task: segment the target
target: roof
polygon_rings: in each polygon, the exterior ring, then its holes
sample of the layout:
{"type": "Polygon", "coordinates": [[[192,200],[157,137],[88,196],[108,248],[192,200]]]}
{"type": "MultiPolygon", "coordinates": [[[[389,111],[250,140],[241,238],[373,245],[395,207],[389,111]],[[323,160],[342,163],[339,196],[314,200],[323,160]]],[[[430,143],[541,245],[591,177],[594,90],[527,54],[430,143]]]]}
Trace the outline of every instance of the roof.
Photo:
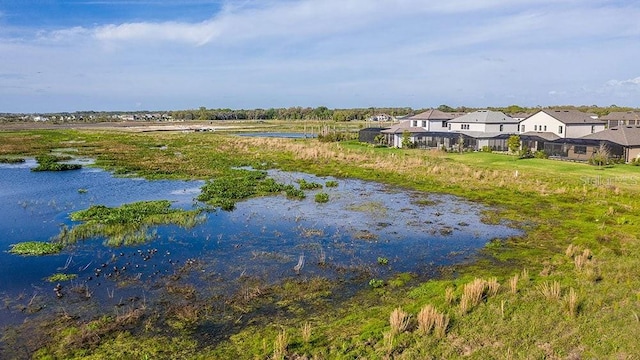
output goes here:
{"type": "Polygon", "coordinates": [[[493,132],[473,131],[454,131],[450,133],[457,134],[462,134],[472,138],[481,139],[501,138],[505,139],[510,137],[510,136],[515,135],[517,135],[513,133],[497,132],[493,132]]]}
{"type": "Polygon", "coordinates": [[[510,117],[503,113],[498,111],[484,110],[480,110],[461,116],[449,121],[451,123],[497,123],[501,124],[508,123],[518,123],[519,121],[510,117]]]}
{"type": "Polygon", "coordinates": [[[538,132],[531,131],[520,134],[521,137],[536,137],[549,141],[553,141],[560,138],[559,136],[552,132],[538,132]]]}
{"type": "Polygon", "coordinates": [[[532,115],[533,114],[529,113],[519,112],[521,113],[516,113],[508,114],[510,117],[518,119],[523,119],[528,117],[532,115]]]}
{"type": "Polygon", "coordinates": [[[634,111],[628,111],[624,112],[612,112],[607,115],[600,118],[602,120],[640,120],[640,112],[634,111]]]}
{"type": "Polygon", "coordinates": [[[399,123],[394,125],[387,129],[380,132],[384,133],[393,134],[402,133],[406,131],[410,132],[411,133],[424,132],[425,130],[424,128],[420,127],[412,127],[411,125],[411,121],[409,121],[405,119],[399,123]]]}
{"type": "Polygon", "coordinates": [[[640,146],[640,127],[632,126],[620,126],[598,132],[581,137],[581,139],[592,140],[607,141],[615,143],[620,145],[627,146],[640,146]]]}
{"type": "Polygon", "coordinates": [[[567,125],[590,124],[603,124],[603,121],[597,119],[593,119],[590,115],[580,111],[568,109],[570,110],[559,109],[555,110],[551,109],[540,110],[540,111],[550,116],[567,125]]]}
{"type": "Polygon", "coordinates": [[[414,120],[449,120],[455,117],[452,113],[446,113],[436,109],[430,109],[430,110],[414,115],[407,119],[414,120]]]}

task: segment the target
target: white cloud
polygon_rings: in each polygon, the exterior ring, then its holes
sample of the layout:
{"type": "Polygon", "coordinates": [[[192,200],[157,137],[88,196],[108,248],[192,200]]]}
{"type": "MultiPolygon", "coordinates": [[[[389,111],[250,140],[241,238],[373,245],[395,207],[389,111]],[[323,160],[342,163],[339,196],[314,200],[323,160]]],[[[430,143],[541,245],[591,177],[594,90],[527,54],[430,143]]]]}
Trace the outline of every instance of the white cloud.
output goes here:
{"type": "Polygon", "coordinates": [[[624,80],[617,80],[613,79],[608,81],[607,85],[612,87],[629,86],[640,86],[640,76],[635,78],[624,80]]]}

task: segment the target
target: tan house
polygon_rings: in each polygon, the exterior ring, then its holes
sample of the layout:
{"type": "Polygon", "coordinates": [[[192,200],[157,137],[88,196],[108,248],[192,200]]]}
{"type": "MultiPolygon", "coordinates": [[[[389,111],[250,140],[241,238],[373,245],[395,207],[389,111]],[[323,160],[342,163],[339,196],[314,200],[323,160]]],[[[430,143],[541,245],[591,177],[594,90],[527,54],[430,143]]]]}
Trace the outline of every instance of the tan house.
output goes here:
{"type": "Polygon", "coordinates": [[[607,115],[600,118],[601,120],[606,122],[608,128],[611,128],[619,126],[625,126],[629,125],[634,126],[640,126],[640,112],[636,111],[627,111],[625,112],[612,112],[607,115]]]}
{"type": "Polygon", "coordinates": [[[560,138],[578,138],[601,131],[605,129],[605,122],[577,110],[556,110],[546,109],[541,110],[525,119],[520,122],[519,130],[520,134],[529,133],[549,133],[554,134],[560,138]]]}

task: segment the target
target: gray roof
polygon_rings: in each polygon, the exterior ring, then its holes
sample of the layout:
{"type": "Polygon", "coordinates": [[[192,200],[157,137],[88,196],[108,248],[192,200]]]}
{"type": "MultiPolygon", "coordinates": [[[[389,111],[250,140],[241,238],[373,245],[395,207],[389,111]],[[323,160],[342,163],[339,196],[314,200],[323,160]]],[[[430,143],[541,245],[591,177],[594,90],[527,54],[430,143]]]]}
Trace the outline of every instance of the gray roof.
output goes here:
{"type": "Polygon", "coordinates": [[[461,116],[449,121],[451,123],[492,123],[496,124],[513,123],[518,123],[519,121],[510,117],[503,113],[498,111],[484,110],[480,110],[461,116]]]}
{"type": "Polygon", "coordinates": [[[463,134],[470,137],[478,139],[487,139],[494,138],[502,136],[503,137],[507,136],[516,135],[515,133],[501,132],[494,132],[472,131],[452,131],[449,133],[454,133],[463,134]]]}
{"type": "Polygon", "coordinates": [[[540,132],[531,131],[520,134],[522,136],[536,136],[545,140],[551,141],[556,140],[560,138],[559,136],[552,132],[540,132]]]}
{"type": "Polygon", "coordinates": [[[424,132],[426,130],[422,127],[412,127],[411,125],[411,121],[410,121],[406,119],[399,123],[394,125],[389,128],[385,130],[381,131],[382,133],[393,134],[404,133],[402,132],[407,131],[411,133],[424,132]]]}
{"type": "Polygon", "coordinates": [[[600,118],[602,120],[640,120],[640,112],[636,111],[628,111],[624,112],[612,112],[607,115],[600,118]]]}
{"type": "Polygon", "coordinates": [[[629,146],[633,147],[640,146],[640,127],[632,126],[620,126],[598,132],[581,137],[581,139],[596,140],[607,141],[615,143],[624,146],[629,146]]]}
{"type": "Polygon", "coordinates": [[[568,110],[560,109],[556,110],[550,109],[541,110],[541,111],[563,123],[566,125],[589,124],[603,124],[603,121],[597,119],[593,119],[590,115],[580,111],[576,110],[568,110]]]}
{"type": "Polygon", "coordinates": [[[436,109],[430,109],[430,110],[414,115],[407,119],[414,120],[449,120],[455,117],[452,113],[446,113],[436,109]]]}

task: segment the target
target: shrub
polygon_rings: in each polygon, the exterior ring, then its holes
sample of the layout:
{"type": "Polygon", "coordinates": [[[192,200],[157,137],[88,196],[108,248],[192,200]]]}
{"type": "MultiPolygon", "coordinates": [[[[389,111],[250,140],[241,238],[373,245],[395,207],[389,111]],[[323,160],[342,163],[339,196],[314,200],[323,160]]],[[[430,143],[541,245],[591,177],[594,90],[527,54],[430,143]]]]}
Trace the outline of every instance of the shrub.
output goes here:
{"type": "Polygon", "coordinates": [[[371,286],[373,288],[380,288],[384,286],[384,280],[380,279],[371,279],[369,282],[369,286],[371,286]]]}
{"type": "Polygon", "coordinates": [[[396,308],[390,315],[390,320],[391,332],[394,334],[398,334],[404,332],[408,329],[412,317],[400,308],[396,308]]]}
{"type": "Polygon", "coordinates": [[[483,146],[481,150],[483,151],[481,152],[485,152],[490,153],[493,151],[491,147],[489,146],[483,146]]]}
{"type": "Polygon", "coordinates": [[[534,153],[534,157],[540,159],[548,159],[549,155],[544,151],[543,150],[539,150],[534,153]]]}

